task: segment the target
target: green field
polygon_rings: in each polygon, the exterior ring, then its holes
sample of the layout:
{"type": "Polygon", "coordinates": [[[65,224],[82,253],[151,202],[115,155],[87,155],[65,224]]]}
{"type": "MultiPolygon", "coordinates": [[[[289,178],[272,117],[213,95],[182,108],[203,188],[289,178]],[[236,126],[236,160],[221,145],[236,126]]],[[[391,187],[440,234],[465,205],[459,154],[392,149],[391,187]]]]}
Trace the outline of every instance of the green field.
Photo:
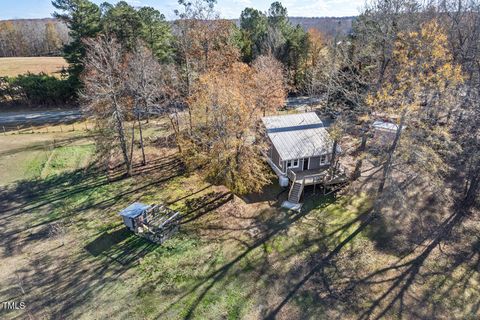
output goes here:
{"type": "MultiPolygon", "coordinates": [[[[0,192],[1,223],[0,301],[20,299],[28,305],[25,310],[2,311],[1,318],[124,319],[182,319],[187,318],[210,319],[260,319],[273,313],[284,319],[327,318],[357,318],[356,310],[366,310],[386,284],[364,285],[352,292],[347,280],[359,279],[399,259],[395,255],[379,248],[374,227],[367,226],[362,232],[356,233],[371,205],[367,195],[325,197],[308,192],[304,212],[294,213],[279,209],[278,187],[274,183],[261,194],[231,200],[228,190],[220,186],[211,186],[194,173],[186,174],[173,149],[155,153],[152,147],[148,147],[149,163],[146,167],[138,167],[133,177],[124,179],[117,171],[105,172],[95,156],[95,148],[89,132],[78,131],[58,134],[25,134],[0,137],[0,180],[4,185],[0,192]],[[153,244],[125,230],[117,213],[134,200],[149,203],[166,202],[185,215],[179,234],[162,245],[153,244]],[[338,248],[343,249],[327,264],[321,262],[338,248]],[[325,279],[330,281],[331,288],[326,288],[325,279]]],[[[150,128],[150,135],[158,134],[158,130],[150,128]]],[[[454,301],[441,298],[450,303],[454,307],[454,301]]],[[[471,296],[476,297],[477,291],[471,291],[471,296]]]]}

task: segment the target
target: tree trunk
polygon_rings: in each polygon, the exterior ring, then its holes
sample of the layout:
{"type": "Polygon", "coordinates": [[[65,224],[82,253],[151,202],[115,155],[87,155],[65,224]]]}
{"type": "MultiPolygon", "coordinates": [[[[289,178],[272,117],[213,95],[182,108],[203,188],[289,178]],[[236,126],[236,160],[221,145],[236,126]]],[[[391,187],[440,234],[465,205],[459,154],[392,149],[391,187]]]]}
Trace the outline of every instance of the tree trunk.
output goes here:
{"type": "Polygon", "coordinates": [[[359,158],[356,162],[355,168],[353,173],[352,178],[354,180],[358,179],[361,175],[361,169],[363,162],[363,157],[362,159],[363,154],[366,149],[367,138],[367,134],[368,133],[364,132],[361,138],[361,143],[358,149],[359,158]]]}
{"type": "MultiPolygon", "coordinates": [[[[190,95],[191,87],[191,78],[189,62],[188,55],[186,51],[185,52],[185,59],[186,79],[186,95],[187,97],[190,95]]],[[[192,118],[192,114],[191,110],[190,105],[187,104],[188,113],[189,117],[189,130],[191,133],[193,129],[192,118]]]]}
{"type": "Polygon", "coordinates": [[[174,117],[169,116],[170,122],[171,120],[172,128],[173,128],[176,139],[177,144],[179,152],[179,153],[183,153],[182,152],[180,141],[179,138],[180,138],[179,134],[180,134],[179,130],[178,121],[178,116],[175,114],[177,118],[177,122],[172,118],[174,117]]]}
{"type": "Polygon", "coordinates": [[[132,134],[131,143],[130,154],[130,158],[131,168],[133,165],[133,158],[134,142],[134,129],[135,123],[133,120],[132,125],[132,134]]]}
{"type": "Polygon", "coordinates": [[[407,110],[403,109],[401,116],[400,123],[397,129],[397,131],[393,142],[392,145],[388,151],[387,159],[385,163],[384,162],[382,177],[378,188],[377,193],[380,194],[383,192],[386,180],[388,175],[390,171],[391,165],[393,159],[393,155],[398,145],[403,127],[407,110]]]}
{"type": "Polygon", "coordinates": [[[115,113],[115,118],[117,123],[116,126],[120,141],[120,145],[126,168],[127,173],[130,177],[132,171],[131,162],[129,158],[127,146],[126,141],[124,128],[122,119],[120,117],[118,109],[115,113]]]}
{"type": "Polygon", "coordinates": [[[468,180],[468,186],[465,192],[465,196],[464,197],[462,206],[467,207],[469,208],[473,206],[477,200],[478,195],[479,197],[480,181],[480,164],[476,166],[476,170],[472,170],[472,174],[467,178],[468,180]]]}
{"type": "Polygon", "coordinates": [[[117,99],[115,95],[113,95],[112,98],[115,111],[114,110],[114,115],[116,123],[117,130],[118,136],[119,134],[120,145],[126,168],[126,172],[128,176],[130,176],[132,172],[132,166],[131,161],[129,158],[128,151],[125,134],[125,131],[122,118],[120,115],[120,109],[118,105],[117,99]]]}
{"type": "Polygon", "coordinates": [[[332,150],[331,168],[333,168],[332,171],[332,175],[335,176],[336,170],[336,152],[338,143],[337,140],[334,140],[332,150]]]}
{"type": "Polygon", "coordinates": [[[142,127],[141,123],[140,114],[138,114],[137,117],[139,127],[140,143],[142,154],[142,166],[145,166],[146,164],[146,160],[144,148],[143,136],[142,127]]]}

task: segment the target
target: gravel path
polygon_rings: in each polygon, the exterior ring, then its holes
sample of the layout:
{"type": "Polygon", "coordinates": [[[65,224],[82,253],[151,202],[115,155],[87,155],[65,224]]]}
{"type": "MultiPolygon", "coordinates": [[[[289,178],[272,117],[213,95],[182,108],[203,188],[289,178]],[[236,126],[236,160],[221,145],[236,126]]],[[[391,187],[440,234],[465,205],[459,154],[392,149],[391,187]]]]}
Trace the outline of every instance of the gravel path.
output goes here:
{"type": "Polygon", "coordinates": [[[83,116],[79,110],[75,109],[76,110],[62,110],[40,111],[30,111],[20,112],[0,112],[0,125],[8,126],[15,125],[29,125],[33,124],[38,125],[50,123],[62,123],[75,121],[81,119],[83,116]]]}

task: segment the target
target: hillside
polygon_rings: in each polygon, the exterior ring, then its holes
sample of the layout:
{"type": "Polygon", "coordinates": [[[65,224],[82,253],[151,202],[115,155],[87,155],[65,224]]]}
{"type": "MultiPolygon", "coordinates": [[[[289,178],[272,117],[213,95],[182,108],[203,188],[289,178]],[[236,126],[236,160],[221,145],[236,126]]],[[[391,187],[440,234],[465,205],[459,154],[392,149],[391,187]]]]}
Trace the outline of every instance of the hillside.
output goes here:
{"type": "Polygon", "coordinates": [[[317,29],[328,37],[334,37],[338,32],[338,35],[343,35],[347,34],[351,32],[352,23],[356,17],[290,17],[289,19],[291,23],[295,25],[299,24],[306,30],[313,28],[317,29]]]}
{"type": "MultiPolygon", "coordinates": [[[[0,20],[0,57],[39,56],[44,56],[59,55],[63,45],[69,41],[68,30],[67,26],[56,19],[50,18],[42,19],[30,19],[0,20]]],[[[316,28],[328,37],[332,37],[336,34],[343,35],[348,34],[351,30],[352,23],[355,17],[289,17],[290,21],[294,25],[300,24],[305,30],[312,28],[316,28]]],[[[238,19],[233,21],[238,24],[238,19]]]]}

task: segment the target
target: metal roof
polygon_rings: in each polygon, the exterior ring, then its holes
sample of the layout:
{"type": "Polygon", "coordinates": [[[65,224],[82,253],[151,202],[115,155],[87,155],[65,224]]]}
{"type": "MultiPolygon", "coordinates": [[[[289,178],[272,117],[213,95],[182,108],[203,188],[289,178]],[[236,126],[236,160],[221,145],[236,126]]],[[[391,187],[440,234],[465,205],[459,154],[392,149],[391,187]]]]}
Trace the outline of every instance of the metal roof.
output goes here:
{"type": "Polygon", "coordinates": [[[302,126],[322,125],[323,126],[322,122],[317,115],[313,112],[308,112],[310,113],[290,114],[289,115],[271,116],[263,117],[262,120],[268,132],[272,129],[286,128],[302,126]]]}
{"type": "Polygon", "coordinates": [[[306,113],[278,116],[264,117],[262,120],[266,127],[268,136],[279,154],[282,160],[288,160],[311,157],[331,153],[333,145],[333,141],[327,131],[322,125],[321,121],[315,113],[306,113]]]}
{"type": "Polygon", "coordinates": [[[146,209],[150,208],[150,205],[142,204],[144,203],[135,202],[123,210],[119,213],[122,216],[131,218],[135,218],[142,214],[146,209]]]}
{"type": "Polygon", "coordinates": [[[380,121],[382,120],[377,120],[373,122],[373,127],[377,129],[381,129],[391,131],[397,131],[398,127],[396,124],[390,122],[380,121]]]}

